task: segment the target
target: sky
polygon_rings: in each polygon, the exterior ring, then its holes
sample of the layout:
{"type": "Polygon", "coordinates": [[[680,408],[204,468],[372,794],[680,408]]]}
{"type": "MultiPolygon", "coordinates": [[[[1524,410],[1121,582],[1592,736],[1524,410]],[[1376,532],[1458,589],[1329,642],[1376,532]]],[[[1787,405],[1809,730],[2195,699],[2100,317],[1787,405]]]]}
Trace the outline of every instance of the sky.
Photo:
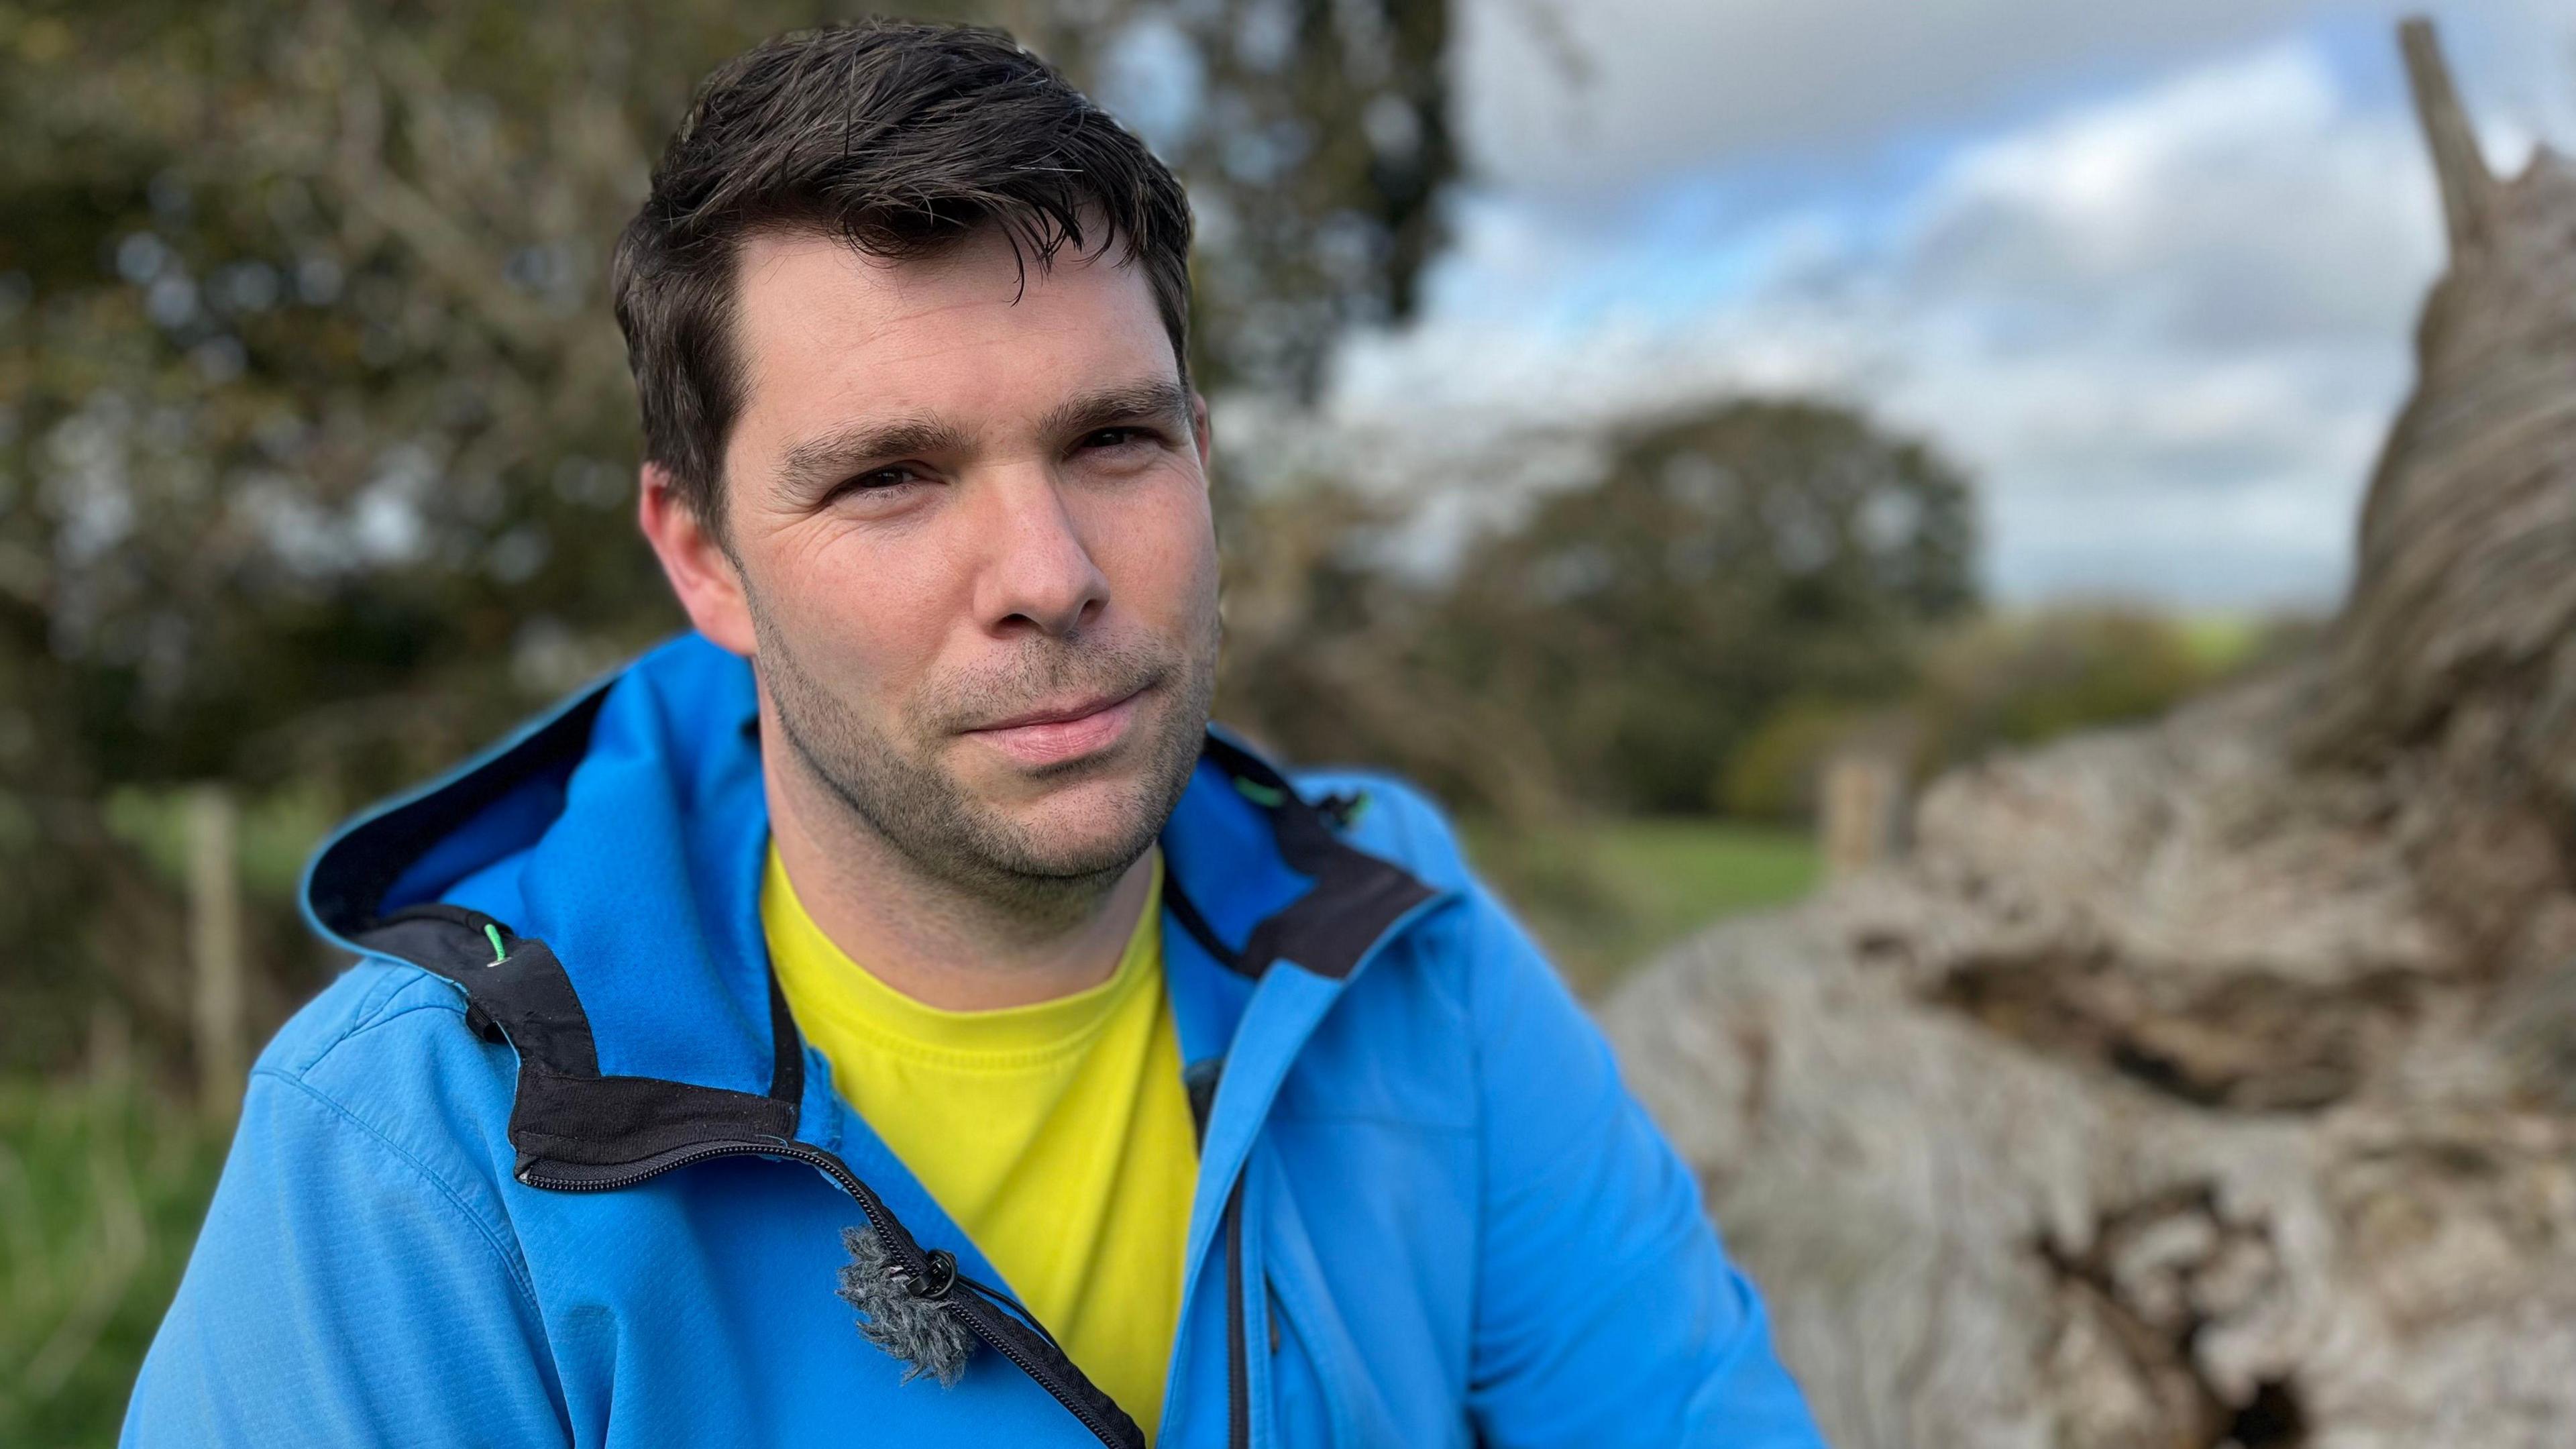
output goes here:
{"type": "MultiPolygon", "coordinates": [[[[1418,318],[1400,331],[1354,337],[1337,359],[1325,412],[1394,485],[1450,494],[1432,511],[1456,530],[1499,514],[1550,438],[1614,419],[1741,393],[1829,395],[1931,443],[1977,482],[1989,592],[2007,604],[2119,601],[2201,612],[2329,608],[2344,587],[2358,502],[2386,423],[2410,384],[2412,320],[2444,252],[2438,202],[2402,80],[2391,5],[2273,0],[1580,0],[1461,0],[1452,75],[1473,171],[1418,318]]],[[[2576,150],[2576,0],[2439,0],[2429,5],[2493,167],[2516,172],[2542,137],[2576,150]]]]}

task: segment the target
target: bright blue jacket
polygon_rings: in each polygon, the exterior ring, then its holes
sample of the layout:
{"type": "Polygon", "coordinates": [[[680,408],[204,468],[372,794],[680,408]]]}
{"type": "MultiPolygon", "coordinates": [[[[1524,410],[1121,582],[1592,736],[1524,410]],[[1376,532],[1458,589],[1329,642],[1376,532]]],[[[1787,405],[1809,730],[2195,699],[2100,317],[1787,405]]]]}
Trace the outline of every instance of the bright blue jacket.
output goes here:
{"type": "MultiPolygon", "coordinates": [[[[767,831],[749,667],[700,639],[672,643],[450,777],[353,823],[315,857],[305,903],[316,928],[363,959],[293,1019],[257,1062],[230,1158],[182,1286],[136,1385],[127,1445],[1130,1445],[1137,1431],[1010,1302],[1000,1276],[832,1087],[824,1059],[801,1043],[770,977],[757,904],[767,831]],[[865,1270],[904,1295],[880,1300],[967,1329],[964,1373],[948,1387],[863,1338],[841,1279],[865,1270]]],[[[1348,775],[1286,777],[1216,734],[1167,829],[1166,972],[1203,1141],[1161,1437],[1165,1446],[1818,1445],[1751,1286],[1723,1258],[1690,1175],[1619,1083],[1607,1048],[1527,938],[1468,873],[1436,812],[1400,785],[1348,775]]]]}

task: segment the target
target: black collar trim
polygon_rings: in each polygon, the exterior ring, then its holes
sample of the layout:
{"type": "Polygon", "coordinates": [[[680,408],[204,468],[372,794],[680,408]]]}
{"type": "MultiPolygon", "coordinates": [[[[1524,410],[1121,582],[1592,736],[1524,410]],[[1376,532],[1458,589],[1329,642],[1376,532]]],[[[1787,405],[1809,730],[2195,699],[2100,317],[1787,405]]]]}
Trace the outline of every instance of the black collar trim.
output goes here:
{"type": "Polygon", "coordinates": [[[559,960],[544,942],[520,937],[482,912],[442,903],[401,909],[354,941],[365,950],[410,962],[457,983],[468,993],[468,1023],[489,1041],[507,1040],[519,1054],[519,1074],[509,1131],[522,1174],[539,1163],[594,1167],[633,1164],[701,1142],[793,1137],[805,1082],[801,1041],[773,975],[770,986],[774,1063],[771,1087],[765,1096],[653,1078],[601,1075],[590,1023],[559,960]],[[505,952],[495,960],[496,937],[505,952]]]}
{"type": "Polygon", "coordinates": [[[1243,794],[1269,815],[1282,858],[1290,868],[1314,880],[1309,890],[1286,908],[1254,925],[1240,948],[1226,946],[1166,870],[1165,891],[1179,923],[1223,964],[1255,979],[1283,958],[1310,972],[1335,980],[1346,979],[1373,946],[1400,918],[1438,893],[1402,867],[1349,845],[1336,828],[1350,817],[1352,804],[1308,802],[1279,770],[1252,752],[1211,732],[1204,755],[1249,789],[1243,794]]]}

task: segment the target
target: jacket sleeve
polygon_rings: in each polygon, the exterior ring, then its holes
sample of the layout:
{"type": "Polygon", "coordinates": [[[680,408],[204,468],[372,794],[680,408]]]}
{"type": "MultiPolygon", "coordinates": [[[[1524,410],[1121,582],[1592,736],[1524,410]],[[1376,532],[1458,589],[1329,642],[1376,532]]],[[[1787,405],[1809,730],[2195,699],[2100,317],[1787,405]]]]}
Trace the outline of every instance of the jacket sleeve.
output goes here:
{"type": "Polygon", "coordinates": [[[414,1157],[296,1076],[264,1070],[253,1077],[230,1155],[183,1281],[138,1377],[120,1442],[127,1446],[219,1446],[264,1449],[310,1446],[563,1445],[569,1438],[536,1308],[515,1259],[488,1223],[414,1157]]]}
{"type": "Polygon", "coordinates": [[[1481,1102],[1482,1217],[1469,1395],[1484,1442],[1494,1446],[1740,1446],[1744,1449],[1822,1448],[1799,1391],[1775,1355],[1757,1290],[1726,1260],[1690,1173],[1620,1081],[1608,1046],[1518,925],[1479,892],[1470,1000],[1481,1102]]]}

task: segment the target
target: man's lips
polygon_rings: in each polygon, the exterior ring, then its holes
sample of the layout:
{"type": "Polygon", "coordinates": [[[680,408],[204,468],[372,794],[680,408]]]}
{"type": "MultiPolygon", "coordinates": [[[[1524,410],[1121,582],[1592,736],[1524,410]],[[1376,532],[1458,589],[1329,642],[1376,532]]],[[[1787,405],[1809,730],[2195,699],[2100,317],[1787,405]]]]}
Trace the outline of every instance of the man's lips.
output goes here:
{"type": "Polygon", "coordinates": [[[1124,736],[1147,689],[1141,688],[1122,695],[1102,696],[1065,704],[1044,706],[964,733],[970,738],[988,743],[1025,765],[1035,766],[1059,763],[1110,748],[1124,736]]]}

